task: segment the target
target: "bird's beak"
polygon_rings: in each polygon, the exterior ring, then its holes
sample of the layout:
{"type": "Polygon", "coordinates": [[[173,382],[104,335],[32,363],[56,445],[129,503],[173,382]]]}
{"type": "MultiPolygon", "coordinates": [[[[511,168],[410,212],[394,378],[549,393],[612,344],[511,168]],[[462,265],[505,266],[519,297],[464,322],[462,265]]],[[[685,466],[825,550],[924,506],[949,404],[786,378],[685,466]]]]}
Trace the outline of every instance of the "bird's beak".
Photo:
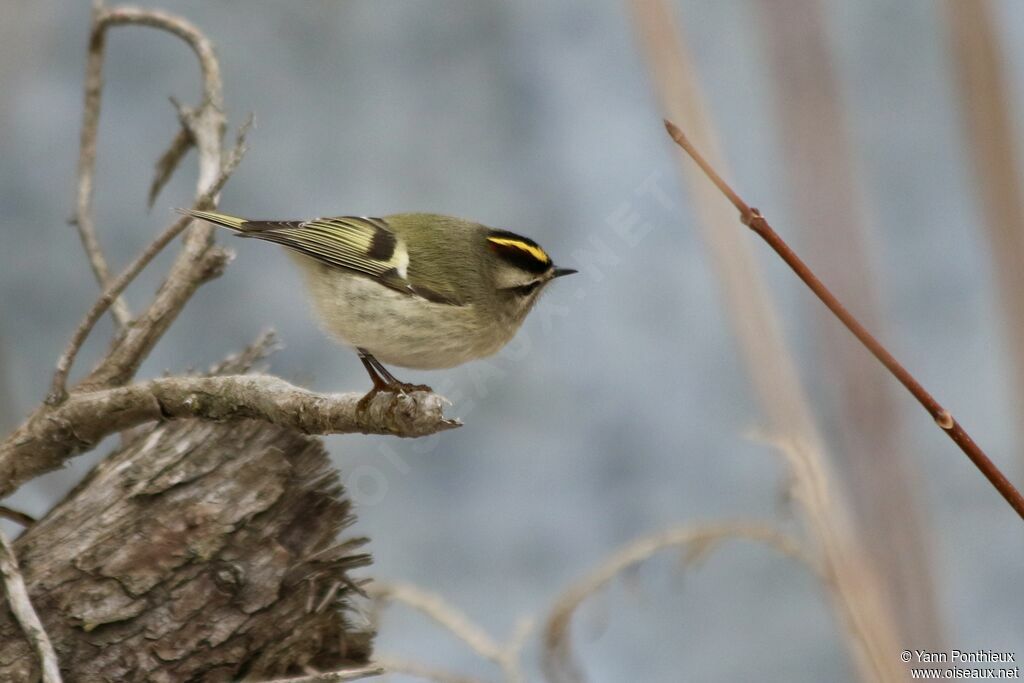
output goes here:
{"type": "Polygon", "coordinates": [[[552,275],[552,279],[564,276],[573,274],[578,272],[577,270],[569,268],[555,268],[552,275]]]}

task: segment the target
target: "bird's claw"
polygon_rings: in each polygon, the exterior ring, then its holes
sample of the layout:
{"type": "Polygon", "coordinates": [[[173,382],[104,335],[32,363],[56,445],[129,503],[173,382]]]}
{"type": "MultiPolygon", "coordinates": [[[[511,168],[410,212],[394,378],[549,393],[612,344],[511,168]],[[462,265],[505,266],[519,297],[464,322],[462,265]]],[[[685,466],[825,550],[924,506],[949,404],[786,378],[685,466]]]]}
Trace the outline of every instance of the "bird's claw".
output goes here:
{"type": "Polygon", "coordinates": [[[433,393],[433,389],[429,385],[397,382],[373,387],[357,402],[357,411],[361,413],[365,411],[378,393],[387,393],[406,396],[411,393],[416,392],[424,392],[433,393]]]}

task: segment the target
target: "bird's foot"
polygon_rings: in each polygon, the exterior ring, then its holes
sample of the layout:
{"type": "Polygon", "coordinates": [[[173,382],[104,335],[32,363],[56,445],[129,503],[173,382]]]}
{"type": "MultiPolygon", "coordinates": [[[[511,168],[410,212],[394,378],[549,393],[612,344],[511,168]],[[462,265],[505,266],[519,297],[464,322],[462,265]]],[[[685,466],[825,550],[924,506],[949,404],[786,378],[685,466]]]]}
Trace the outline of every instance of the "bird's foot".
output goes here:
{"type": "Polygon", "coordinates": [[[414,392],[424,392],[433,393],[433,389],[430,386],[422,384],[413,384],[401,382],[399,382],[376,385],[359,400],[357,404],[357,412],[364,412],[378,393],[389,393],[399,395],[407,395],[414,392]]]}
{"type": "Polygon", "coordinates": [[[433,393],[433,389],[429,386],[424,384],[396,383],[391,390],[398,393],[407,394],[415,392],[422,392],[433,393]]]}

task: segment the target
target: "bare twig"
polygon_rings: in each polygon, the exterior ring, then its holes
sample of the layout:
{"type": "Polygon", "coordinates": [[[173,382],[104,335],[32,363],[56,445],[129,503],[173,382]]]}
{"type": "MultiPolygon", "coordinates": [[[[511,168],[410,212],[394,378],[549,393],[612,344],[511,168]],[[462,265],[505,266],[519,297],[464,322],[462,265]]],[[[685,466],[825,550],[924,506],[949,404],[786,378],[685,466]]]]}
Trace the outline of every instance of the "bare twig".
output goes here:
{"type": "Polygon", "coordinates": [[[388,656],[376,656],[376,660],[384,669],[386,674],[400,674],[437,683],[485,683],[480,679],[416,662],[388,656]]]}
{"type": "Polygon", "coordinates": [[[520,652],[528,632],[521,627],[507,645],[499,644],[462,612],[439,596],[407,583],[375,583],[366,588],[370,597],[380,602],[399,602],[424,614],[445,628],[474,651],[477,655],[498,665],[503,673],[506,683],[522,683],[525,679],[520,666],[520,652]]]}
{"type": "Polygon", "coordinates": [[[25,583],[20,572],[12,546],[4,533],[0,530],[0,572],[3,578],[4,588],[11,611],[40,660],[42,683],[60,683],[61,679],[57,657],[51,642],[42,624],[31,603],[25,583]]]}
{"type": "MultiPolygon", "coordinates": [[[[97,139],[103,81],[102,74],[105,47],[106,11],[97,0],[93,4],[91,33],[89,43],[86,69],[83,120],[80,138],[80,149],[77,170],[76,208],[70,223],[76,226],[84,248],[97,281],[102,289],[109,285],[109,270],[97,236],[92,213],[92,200],[94,192],[94,175],[97,147],[97,139]]],[[[113,316],[118,326],[125,327],[130,321],[131,315],[124,301],[118,297],[113,304],[113,316]]]]}
{"type": "Polygon", "coordinates": [[[156,162],[154,178],[151,184],[147,199],[147,206],[151,209],[163,188],[170,179],[187,152],[195,144],[190,132],[184,124],[179,130],[166,150],[156,162]]]}
{"type": "Polygon", "coordinates": [[[220,362],[213,365],[207,375],[219,375],[242,374],[250,372],[257,364],[282,347],[275,333],[271,328],[260,333],[256,339],[241,351],[230,355],[220,362]]]}
{"type": "Polygon", "coordinates": [[[32,516],[25,513],[0,504],[0,517],[24,526],[29,526],[37,521],[32,516]]]}
{"type": "Polygon", "coordinates": [[[339,670],[328,672],[320,672],[309,675],[272,680],[266,683],[337,683],[364,679],[381,675],[385,673],[385,668],[379,664],[372,664],[354,669],[339,670]]]}
{"type": "MultiPolygon", "coordinates": [[[[107,386],[127,382],[200,284],[214,274],[224,262],[225,255],[212,247],[212,227],[197,221],[186,234],[185,245],[156,297],[147,310],[123,333],[107,356],[85,382],[88,386],[107,386]]],[[[223,168],[221,141],[226,125],[224,112],[220,69],[211,42],[192,24],[181,18],[159,11],[122,7],[102,10],[97,20],[98,32],[110,26],[133,25],[145,26],[169,32],[185,41],[197,56],[201,68],[203,97],[196,110],[179,106],[179,116],[199,152],[199,169],[196,192],[197,201],[209,193],[216,203],[215,186],[223,168]]]]}
{"type": "Polygon", "coordinates": [[[498,661],[501,657],[502,647],[467,616],[438,595],[431,593],[412,584],[395,582],[391,583],[374,582],[367,587],[367,592],[373,599],[383,602],[399,602],[422,613],[444,627],[482,658],[492,661],[498,661]]]}
{"type": "MultiPolygon", "coordinates": [[[[82,345],[103,314],[116,299],[161,250],[183,231],[193,220],[187,217],[182,217],[173,223],[146,248],[106,289],[88,312],[73,334],[64,352],[58,361],[47,400],[48,404],[58,404],[66,398],[66,381],[76,356],[82,345]]],[[[246,150],[245,137],[250,125],[246,124],[240,129],[236,144],[213,186],[196,201],[195,207],[206,206],[221,189],[242,159],[246,150]]]]}
{"type": "Polygon", "coordinates": [[[775,231],[757,209],[749,207],[715,171],[693,146],[679,128],[665,120],[666,128],[673,139],[700,167],[708,177],[739,211],[741,222],[760,236],[784,260],[815,294],[879,361],[895,376],[929,413],[938,425],[964,452],[1018,514],[1024,519],[1024,498],[947,410],[941,406],[866,328],[849,312],[775,231]]]}
{"type": "MultiPolygon", "coordinates": [[[[213,185],[220,169],[220,138],[225,127],[220,69],[211,43],[195,26],[181,18],[163,12],[126,7],[104,8],[100,2],[95,2],[86,68],[84,108],[77,176],[76,210],[72,222],[78,230],[98,283],[105,290],[110,283],[109,269],[99,244],[92,213],[98,126],[100,117],[106,30],[112,26],[135,25],[146,26],[166,31],[182,39],[193,49],[199,60],[202,73],[203,99],[198,110],[184,112],[188,120],[187,136],[200,150],[199,196],[205,194],[213,185]]],[[[184,151],[178,143],[183,134],[179,132],[172,147],[164,156],[150,197],[166,182],[184,151]]],[[[126,304],[118,297],[112,305],[115,319],[122,328],[132,319],[126,304]]]]}
{"type": "Polygon", "coordinates": [[[704,556],[723,540],[748,540],[762,543],[799,562],[818,575],[818,567],[797,542],[774,528],[757,522],[733,522],[679,527],[638,539],[617,551],[558,598],[545,621],[542,663],[546,678],[552,682],[575,682],[583,680],[578,666],[573,660],[571,650],[571,621],[576,610],[584,601],[626,570],[649,559],[654,555],[666,549],[683,548],[687,550],[686,560],[692,562],[704,556]]]}
{"type": "Polygon", "coordinates": [[[197,56],[201,70],[203,98],[198,110],[184,112],[189,119],[189,130],[200,153],[200,174],[197,195],[205,193],[214,183],[220,168],[220,139],[225,129],[222,80],[219,66],[212,43],[193,24],[182,18],[157,10],[128,7],[117,7],[100,11],[94,31],[104,31],[107,27],[130,25],[146,26],[171,33],[187,43],[197,56]]]}
{"type": "Polygon", "coordinates": [[[362,395],[357,393],[326,395],[309,392],[273,376],[249,375],[230,375],[206,377],[164,377],[133,385],[88,391],[74,391],[61,405],[36,413],[0,445],[0,497],[6,496],[27,480],[61,466],[68,457],[93,447],[106,436],[148,422],[165,419],[197,418],[219,421],[243,419],[257,419],[311,434],[364,433],[416,437],[458,427],[462,423],[443,417],[444,399],[435,394],[424,392],[405,394],[379,393],[362,410],[358,405],[362,395]]]}

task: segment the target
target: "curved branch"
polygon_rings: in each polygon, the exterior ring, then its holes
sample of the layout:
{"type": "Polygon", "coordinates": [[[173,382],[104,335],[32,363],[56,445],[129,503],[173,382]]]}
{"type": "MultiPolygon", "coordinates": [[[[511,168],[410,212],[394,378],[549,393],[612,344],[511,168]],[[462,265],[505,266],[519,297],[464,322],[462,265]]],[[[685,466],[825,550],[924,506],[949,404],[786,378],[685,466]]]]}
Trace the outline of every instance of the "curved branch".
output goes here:
{"type": "Polygon", "coordinates": [[[686,547],[685,562],[691,563],[701,559],[723,540],[749,540],[759,542],[773,548],[785,556],[795,559],[819,575],[817,564],[804,551],[798,542],[772,527],[756,522],[733,522],[675,528],[635,540],[615,553],[568,590],[557,600],[546,621],[543,642],[543,670],[548,681],[571,682],[582,681],[582,676],[572,658],[570,625],[574,613],[584,600],[601,589],[618,575],[665,549],[686,547]]]}
{"type": "MultiPolygon", "coordinates": [[[[109,268],[98,240],[92,214],[92,200],[94,192],[94,176],[102,89],[103,83],[102,74],[105,46],[105,26],[104,19],[106,12],[98,1],[93,5],[92,26],[87,54],[83,116],[77,172],[76,204],[74,214],[70,221],[76,228],[96,279],[101,288],[107,288],[110,278],[109,268]]],[[[124,328],[130,321],[131,315],[124,301],[119,298],[113,302],[112,313],[117,325],[124,328]]]]}
{"type": "Polygon", "coordinates": [[[439,596],[411,584],[402,582],[375,582],[366,587],[367,595],[380,602],[398,602],[416,610],[427,616],[445,628],[482,658],[500,663],[502,658],[503,648],[465,614],[439,596]]]}
{"type": "MultiPolygon", "coordinates": [[[[66,386],[67,378],[78,352],[94,326],[127,287],[161,250],[183,231],[191,222],[190,218],[184,217],[177,220],[162,233],[114,280],[110,282],[106,289],[93,305],[75,331],[66,349],[58,361],[47,403],[52,404],[60,403],[66,396],[66,386]]],[[[245,139],[249,127],[248,123],[240,129],[235,147],[225,163],[214,185],[196,201],[195,206],[200,207],[207,205],[221,189],[242,159],[246,150],[245,139]]]]}
{"type": "MultiPolygon", "coordinates": [[[[530,629],[530,622],[522,623],[513,638],[504,646],[492,638],[466,615],[439,595],[427,591],[409,583],[399,582],[375,582],[366,587],[367,594],[376,601],[401,603],[424,614],[446,629],[481,657],[492,662],[501,668],[506,683],[520,683],[526,680],[519,663],[520,654],[530,629]]],[[[390,665],[385,663],[385,668],[396,673],[401,672],[402,667],[394,662],[390,665]]],[[[428,671],[415,672],[406,667],[404,672],[423,677],[428,671]]],[[[427,675],[428,678],[443,679],[440,675],[427,675]]]]}
{"type": "MultiPolygon", "coordinates": [[[[165,12],[128,7],[104,8],[96,6],[86,79],[86,111],[82,135],[82,149],[79,165],[79,199],[77,221],[84,240],[96,234],[91,218],[92,177],[95,165],[96,135],[99,117],[104,39],[105,31],[111,26],[138,25],[163,30],[183,40],[198,57],[202,78],[202,101],[195,110],[179,107],[179,117],[199,152],[199,169],[196,193],[197,201],[209,193],[216,200],[216,185],[224,164],[221,140],[226,127],[220,68],[211,42],[190,22],[165,12]]],[[[211,253],[213,227],[194,223],[185,240],[185,247],[173,265],[167,280],[154,301],[133,325],[126,327],[108,356],[90,376],[89,383],[95,385],[123,384],[131,378],[139,365],[197,287],[195,280],[210,271],[207,262],[211,253]]],[[[109,275],[100,280],[105,289],[109,275]]]]}
{"type": "MultiPolygon", "coordinates": [[[[200,150],[200,195],[212,186],[219,169],[219,140],[224,128],[222,82],[219,66],[211,43],[195,26],[185,20],[163,12],[129,7],[105,8],[97,1],[94,6],[86,69],[83,122],[80,138],[80,150],[77,170],[76,209],[71,222],[76,226],[98,283],[105,289],[110,283],[109,269],[98,240],[92,213],[98,130],[100,117],[106,30],[110,27],[124,25],[141,25],[164,30],[180,38],[190,46],[198,58],[202,74],[203,102],[198,111],[209,119],[208,132],[192,136],[200,150]]],[[[115,321],[124,328],[132,318],[125,303],[119,297],[112,304],[115,321]]]]}
{"type": "Polygon", "coordinates": [[[294,429],[307,434],[387,434],[405,437],[418,437],[461,426],[460,421],[444,418],[443,411],[446,400],[434,393],[416,392],[408,394],[379,393],[363,407],[359,406],[361,394],[318,394],[302,389],[276,377],[265,375],[230,375],[207,377],[165,377],[123,387],[73,392],[65,402],[54,408],[37,412],[0,446],[0,497],[8,495],[23,482],[59,467],[71,456],[92,448],[108,435],[156,420],[194,418],[217,421],[255,419],[294,429]]]}

